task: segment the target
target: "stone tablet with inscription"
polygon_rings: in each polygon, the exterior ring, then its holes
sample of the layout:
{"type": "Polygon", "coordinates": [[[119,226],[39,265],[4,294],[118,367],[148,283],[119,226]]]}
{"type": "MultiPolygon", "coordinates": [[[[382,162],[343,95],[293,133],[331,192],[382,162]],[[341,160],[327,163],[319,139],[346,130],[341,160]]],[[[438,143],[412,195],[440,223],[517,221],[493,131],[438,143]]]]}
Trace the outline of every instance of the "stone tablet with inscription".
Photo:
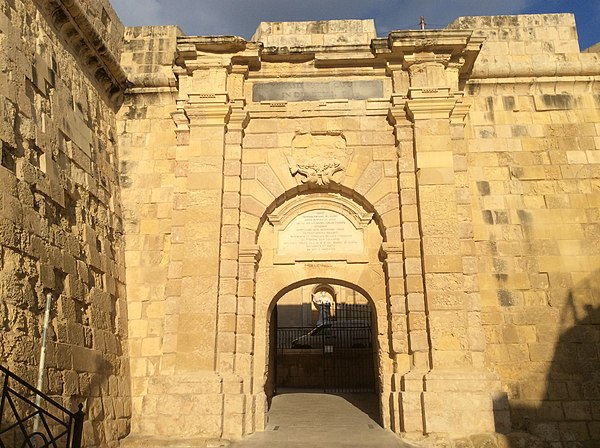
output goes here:
{"type": "Polygon", "coordinates": [[[277,255],[286,259],[297,260],[338,260],[362,254],[364,249],[363,231],[355,227],[348,218],[337,212],[329,210],[311,210],[299,215],[290,222],[287,227],[278,233],[277,255]]]}
{"type": "Polygon", "coordinates": [[[267,101],[286,101],[290,102],[324,100],[346,99],[351,100],[362,100],[372,98],[383,98],[383,82],[380,80],[362,80],[360,81],[340,81],[318,82],[276,82],[260,83],[254,84],[252,98],[254,102],[267,101]]]}

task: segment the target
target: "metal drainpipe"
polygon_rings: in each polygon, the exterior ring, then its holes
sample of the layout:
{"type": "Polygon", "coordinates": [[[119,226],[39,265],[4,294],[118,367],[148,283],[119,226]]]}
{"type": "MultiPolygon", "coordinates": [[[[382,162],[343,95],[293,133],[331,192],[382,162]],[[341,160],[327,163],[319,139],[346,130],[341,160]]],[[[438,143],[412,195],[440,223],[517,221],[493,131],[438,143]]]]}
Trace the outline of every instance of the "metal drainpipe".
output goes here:
{"type": "MultiPolygon", "coordinates": [[[[38,374],[37,389],[42,392],[43,384],[43,379],[45,367],[47,334],[50,320],[50,312],[52,300],[52,293],[46,293],[46,304],[43,329],[42,341],[38,374]]],[[[35,416],[34,423],[33,432],[37,432],[39,424],[40,415],[39,413],[35,416]]],[[[38,408],[41,404],[41,395],[36,395],[35,403],[38,408]]]]}

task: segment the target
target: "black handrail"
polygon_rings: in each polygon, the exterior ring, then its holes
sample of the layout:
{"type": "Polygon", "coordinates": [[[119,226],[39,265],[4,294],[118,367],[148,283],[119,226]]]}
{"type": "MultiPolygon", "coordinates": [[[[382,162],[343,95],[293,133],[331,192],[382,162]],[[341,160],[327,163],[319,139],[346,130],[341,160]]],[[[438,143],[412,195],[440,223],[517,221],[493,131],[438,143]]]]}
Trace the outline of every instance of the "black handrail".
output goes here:
{"type": "Polygon", "coordinates": [[[84,416],[83,405],[79,403],[79,411],[72,412],[4,367],[0,365],[0,371],[4,376],[0,406],[0,448],[50,448],[81,448],[82,433],[84,416]],[[30,398],[20,392],[11,384],[11,380],[23,387],[29,392],[30,398]],[[37,405],[32,397],[38,396],[43,400],[43,404],[37,405]],[[6,438],[12,436],[12,441],[8,442],[6,438]],[[42,444],[38,444],[38,439],[42,439],[42,444]],[[32,424],[37,419],[38,425],[32,424]],[[17,445],[17,438],[22,445],[17,445]],[[55,408],[51,413],[50,408],[55,408]]]}

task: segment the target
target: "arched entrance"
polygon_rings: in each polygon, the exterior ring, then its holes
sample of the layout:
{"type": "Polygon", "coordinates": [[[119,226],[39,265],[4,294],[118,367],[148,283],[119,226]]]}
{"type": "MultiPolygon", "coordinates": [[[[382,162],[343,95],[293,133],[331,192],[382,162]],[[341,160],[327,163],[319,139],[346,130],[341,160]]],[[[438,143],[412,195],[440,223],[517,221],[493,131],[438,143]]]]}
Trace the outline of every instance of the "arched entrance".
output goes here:
{"type": "Polygon", "coordinates": [[[389,243],[385,242],[385,228],[379,216],[368,204],[363,206],[345,194],[321,191],[309,194],[301,194],[276,202],[263,216],[257,231],[252,254],[259,254],[248,263],[249,287],[253,297],[254,349],[253,364],[256,428],[263,430],[271,397],[283,387],[303,387],[340,394],[346,391],[367,391],[374,398],[382,426],[390,429],[393,415],[389,407],[394,405],[390,395],[395,358],[392,353],[390,298],[386,269],[386,256],[389,243]],[[296,317],[285,311],[294,309],[285,307],[288,300],[296,301],[296,317]],[[294,327],[295,334],[284,335],[284,327],[294,327]],[[358,365],[363,366],[359,372],[350,370],[358,365]],[[329,301],[329,314],[325,309],[329,301]]]}
{"type": "Polygon", "coordinates": [[[310,389],[334,393],[350,393],[354,392],[371,393],[377,392],[374,329],[374,314],[368,299],[355,289],[327,283],[317,283],[299,287],[282,296],[273,309],[271,319],[275,320],[275,331],[270,335],[271,339],[275,338],[274,349],[269,355],[274,358],[275,392],[285,389],[310,389]]]}

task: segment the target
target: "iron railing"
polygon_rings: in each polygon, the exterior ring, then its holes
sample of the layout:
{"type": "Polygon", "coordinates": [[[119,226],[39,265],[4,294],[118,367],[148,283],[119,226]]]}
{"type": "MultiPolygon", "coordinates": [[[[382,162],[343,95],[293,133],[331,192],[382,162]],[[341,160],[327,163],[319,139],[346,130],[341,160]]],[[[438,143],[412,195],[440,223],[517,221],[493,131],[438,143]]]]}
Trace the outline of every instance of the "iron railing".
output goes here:
{"type": "Polygon", "coordinates": [[[70,411],[4,367],[0,365],[0,377],[2,377],[2,394],[0,404],[0,448],[80,448],[81,444],[84,414],[82,410],[83,405],[79,403],[79,409],[76,413],[70,411]]]}

